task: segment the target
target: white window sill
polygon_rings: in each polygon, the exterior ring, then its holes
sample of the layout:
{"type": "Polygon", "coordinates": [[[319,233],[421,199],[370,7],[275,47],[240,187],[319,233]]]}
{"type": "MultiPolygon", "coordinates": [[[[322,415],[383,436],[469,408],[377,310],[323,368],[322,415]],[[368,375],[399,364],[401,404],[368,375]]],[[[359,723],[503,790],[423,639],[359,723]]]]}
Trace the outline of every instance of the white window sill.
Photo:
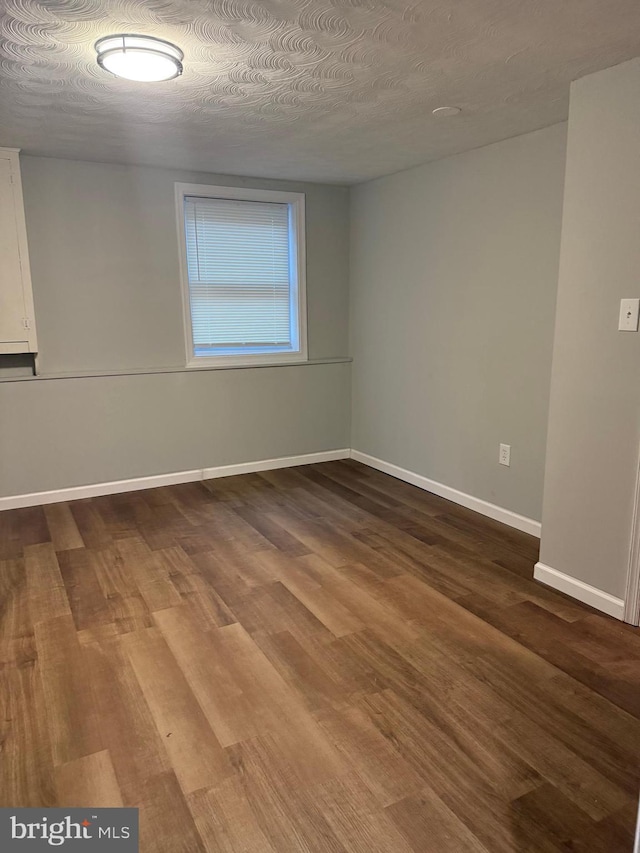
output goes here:
{"type": "Polygon", "coordinates": [[[209,357],[205,356],[195,357],[187,362],[186,366],[187,370],[210,369],[228,369],[238,367],[271,367],[283,365],[301,364],[308,362],[307,354],[293,353],[263,354],[249,355],[245,356],[239,355],[217,356],[209,357]]]}

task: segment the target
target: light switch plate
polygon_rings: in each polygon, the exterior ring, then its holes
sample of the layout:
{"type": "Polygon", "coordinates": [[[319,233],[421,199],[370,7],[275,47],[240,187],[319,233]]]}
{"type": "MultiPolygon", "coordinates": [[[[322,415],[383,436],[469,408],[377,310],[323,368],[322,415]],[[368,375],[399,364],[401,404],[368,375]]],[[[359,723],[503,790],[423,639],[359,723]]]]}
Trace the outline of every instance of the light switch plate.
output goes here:
{"type": "Polygon", "coordinates": [[[623,331],[629,331],[638,332],[638,327],[640,303],[640,299],[636,298],[621,299],[620,305],[620,309],[618,330],[623,331]]]}

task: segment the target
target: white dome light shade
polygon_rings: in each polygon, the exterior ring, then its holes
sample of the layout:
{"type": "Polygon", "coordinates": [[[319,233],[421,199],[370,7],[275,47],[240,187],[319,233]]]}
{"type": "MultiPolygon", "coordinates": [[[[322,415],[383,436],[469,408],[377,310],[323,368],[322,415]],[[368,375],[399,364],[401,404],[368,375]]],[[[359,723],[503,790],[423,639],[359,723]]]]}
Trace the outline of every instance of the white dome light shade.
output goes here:
{"type": "Polygon", "coordinates": [[[456,106],[442,106],[436,108],[432,110],[432,114],[436,117],[442,118],[447,117],[452,117],[457,115],[461,112],[461,108],[456,106]]]}
{"type": "Polygon", "coordinates": [[[163,81],[175,78],[181,74],[183,69],[182,63],[183,53],[177,46],[163,40],[146,36],[127,34],[118,34],[99,39],[95,45],[98,63],[101,67],[117,76],[134,81],[146,82],[163,81]]]}

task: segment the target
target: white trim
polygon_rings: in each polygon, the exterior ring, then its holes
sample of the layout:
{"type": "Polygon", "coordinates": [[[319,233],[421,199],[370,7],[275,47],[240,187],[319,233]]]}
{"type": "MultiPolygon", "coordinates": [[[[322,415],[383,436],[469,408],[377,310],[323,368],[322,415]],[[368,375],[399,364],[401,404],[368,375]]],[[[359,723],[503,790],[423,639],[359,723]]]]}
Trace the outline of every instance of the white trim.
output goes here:
{"type": "Polygon", "coordinates": [[[350,450],[347,448],[293,456],[276,458],[223,466],[121,480],[4,497],[0,497],[0,511],[108,495],[229,476],[242,473],[247,473],[291,467],[349,458],[350,450]]]}
{"type": "Polygon", "coordinates": [[[239,187],[175,182],[176,218],[178,234],[179,259],[187,369],[259,366],[275,366],[280,364],[303,363],[308,360],[307,327],[305,193],[239,187]],[[185,196],[271,202],[289,204],[290,228],[293,234],[290,258],[295,287],[291,288],[292,298],[297,299],[298,335],[298,349],[292,351],[246,355],[239,354],[208,357],[194,357],[194,349],[188,276],[184,210],[184,200],[185,196]]]}
{"type": "Polygon", "coordinates": [[[438,482],[408,470],[356,450],[352,449],[351,458],[427,491],[526,533],[539,538],[541,534],[541,523],[521,515],[438,482]]]}
{"type": "Polygon", "coordinates": [[[243,355],[231,355],[212,357],[194,357],[186,363],[185,368],[190,371],[206,368],[211,369],[223,369],[255,367],[272,367],[286,365],[294,365],[307,363],[308,359],[305,353],[288,351],[277,353],[265,353],[242,356],[243,355]]]}
{"type": "Polygon", "coordinates": [[[102,496],[197,481],[202,479],[202,470],[192,470],[116,481],[112,481],[48,491],[38,492],[12,496],[0,497],[0,510],[6,510],[102,496]]]}
{"type": "Polygon", "coordinates": [[[631,537],[625,598],[624,621],[637,627],[640,623],[640,463],[638,464],[636,479],[634,505],[633,512],[631,537]]]}
{"type": "Polygon", "coordinates": [[[239,200],[281,203],[292,203],[305,197],[304,193],[293,192],[285,190],[262,189],[227,185],[197,184],[176,182],[175,187],[183,195],[207,198],[223,198],[239,200]]]}
{"type": "Polygon", "coordinates": [[[624,610],[624,601],[586,583],[556,570],[538,561],[534,568],[534,579],[543,583],[619,620],[623,620],[624,610]]]}
{"type": "Polygon", "coordinates": [[[350,448],[341,449],[287,457],[270,459],[203,469],[203,480],[236,475],[305,465],[350,458],[350,448]]]}
{"type": "Polygon", "coordinates": [[[24,320],[28,323],[28,329],[20,328],[21,336],[26,330],[28,340],[24,342],[11,342],[0,352],[7,353],[37,353],[38,349],[32,284],[22,183],[19,148],[9,148],[1,147],[0,152],[0,158],[8,160],[10,165],[13,194],[13,207],[16,229],[18,254],[21,276],[21,286],[23,301],[24,320]],[[22,344],[19,350],[14,346],[22,344]]]}

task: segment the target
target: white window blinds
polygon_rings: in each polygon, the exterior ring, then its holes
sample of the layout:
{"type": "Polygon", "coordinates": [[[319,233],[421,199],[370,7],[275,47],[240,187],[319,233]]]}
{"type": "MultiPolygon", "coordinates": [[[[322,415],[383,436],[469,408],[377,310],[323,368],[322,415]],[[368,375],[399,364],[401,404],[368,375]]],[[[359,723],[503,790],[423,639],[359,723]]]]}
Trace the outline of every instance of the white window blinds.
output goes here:
{"type": "Polygon", "coordinates": [[[184,196],[184,208],[187,269],[194,355],[208,357],[222,355],[290,352],[298,349],[296,277],[291,245],[290,204],[284,203],[184,196]]]}

